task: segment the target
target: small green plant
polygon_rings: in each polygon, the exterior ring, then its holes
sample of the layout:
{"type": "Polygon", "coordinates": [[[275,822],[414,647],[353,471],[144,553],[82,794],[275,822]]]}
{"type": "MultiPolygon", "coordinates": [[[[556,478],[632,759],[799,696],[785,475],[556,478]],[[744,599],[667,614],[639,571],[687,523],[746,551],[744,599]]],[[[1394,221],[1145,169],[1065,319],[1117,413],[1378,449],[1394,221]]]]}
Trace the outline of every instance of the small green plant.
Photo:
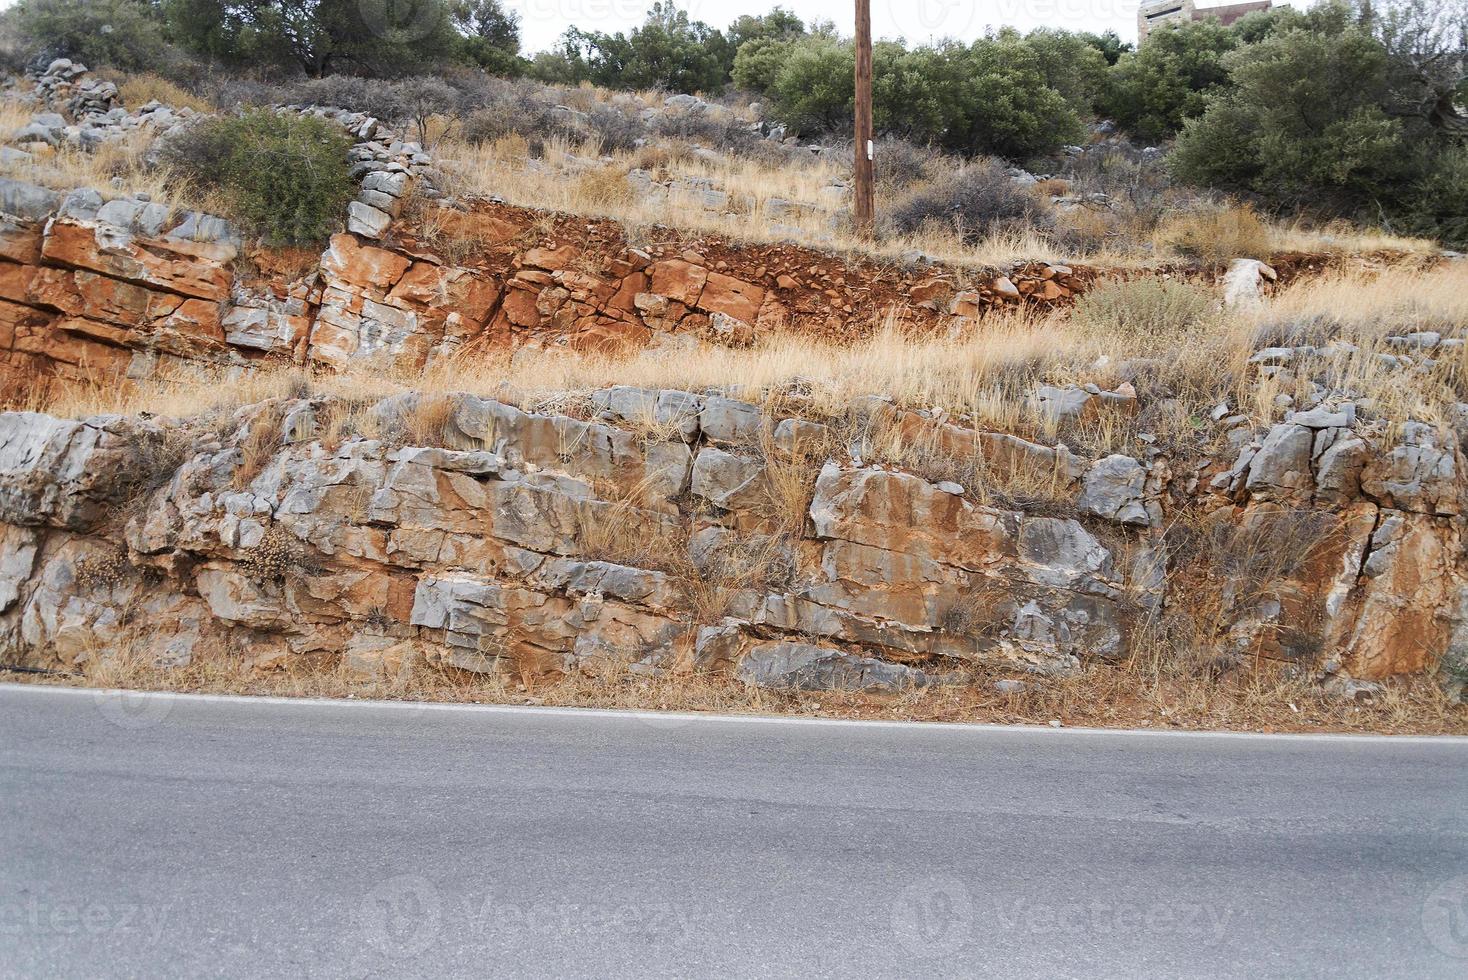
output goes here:
{"type": "Polygon", "coordinates": [[[324,120],[257,110],[235,117],[206,119],[167,141],[163,158],[174,170],[203,189],[221,194],[228,203],[232,218],[271,245],[309,245],[319,243],[339,227],[355,189],[348,170],[347,154],[352,143],[346,134],[324,120]]]}

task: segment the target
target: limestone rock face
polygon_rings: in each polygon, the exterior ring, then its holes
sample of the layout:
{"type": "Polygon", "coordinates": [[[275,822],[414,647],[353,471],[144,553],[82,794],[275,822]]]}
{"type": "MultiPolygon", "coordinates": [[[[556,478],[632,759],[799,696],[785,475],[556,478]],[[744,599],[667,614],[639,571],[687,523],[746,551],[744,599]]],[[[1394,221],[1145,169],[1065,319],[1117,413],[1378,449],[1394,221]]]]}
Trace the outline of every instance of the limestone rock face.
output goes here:
{"type": "Polygon", "coordinates": [[[1147,499],[1148,473],[1136,459],[1119,455],[1112,455],[1100,460],[1089,469],[1083,479],[1083,488],[1078,504],[1081,512],[1121,523],[1145,526],[1161,524],[1161,508],[1155,502],[1150,505],[1147,499]]]}
{"type": "MultiPolygon", "coordinates": [[[[953,680],[964,662],[1053,675],[1127,657],[1144,627],[1185,617],[1212,662],[1244,665],[1265,657],[1311,668],[1332,658],[1358,679],[1429,670],[1468,639],[1460,457],[1454,434],[1409,426],[1395,442],[1323,417],[1274,425],[1229,463],[1178,481],[1163,454],[1085,459],[1070,451],[863,401],[846,420],[770,416],[724,394],[618,387],[592,394],[579,419],[471,395],[394,394],[367,409],[374,437],[326,438],[338,404],[325,397],[274,400],[207,424],[106,416],[71,421],[25,412],[0,414],[0,639],[72,664],[127,648],[168,665],[228,653],[265,670],[327,654],[360,676],[385,676],[420,663],[533,677],[619,664],[635,672],[717,670],[771,689],[894,692],[953,680]],[[890,434],[927,438],[973,470],[978,487],[860,460],[890,434]],[[1044,511],[979,503],[986,463],[1037,468],[1053,492],[1044,511]],[[844,447],[832,442],[836,432],[877,432],[844,447]]],[[[344,259],[336,281],[390,296],[412,268],[353,240],[339,243],[344,259]]]]}
{"type": "Polygon", "coordinates": [[[1252,495],[1277,500],[1307,500],[1314,488],[1311,464],[1315,437],[1311,429],[1292,423],[1282,423],[1271,428],[1249,465],[1245,486],[1252,495]]]}
{"type": "Polygon", "coordinates": [[[834,463],[826,463],[817,480],[809,514],[818,539],[839,539],[978,571],[1016,554],[1016,524],[1014,515],[983,508],[912,475],[873,469],[846,470],[834,463]]]}
{"type": "Polygon", "coordinates": [[[1374,459],[1364,467],[1360,477],[1362,493],[1386,506],[1415,513],[1445,516],[1459,515],[1462,511],[1462,487],[1463,457],[1452,434],[1439,432],[1435,427],[1413,422],[1406,425],[1402,441],[1383,458],[1374,459]]]}
{"type": "Polygon", "coordinates": [[[107,509],[124,501],[130,493],[146,487],[152,466],[170,466],[170,461],[158,458],[162,452],[163,432],[158,426],[116,416],[101,416],[79,421],[62,420],[35,413],[0,413],[0,521],[19,526],[47,526],[87,531],[107,509]]]}
{"type": "Polygon", "coordinates": [[[856,656],[841,651],[802,643],[782,642],[756,646],[744,654],[735,672],[736,678],[763,687],[810,691],[815,690],[855,691],[891,693],[927,686],[931,681],[924,672],[907,666],[887,663],[873,658],[856,656]]]}

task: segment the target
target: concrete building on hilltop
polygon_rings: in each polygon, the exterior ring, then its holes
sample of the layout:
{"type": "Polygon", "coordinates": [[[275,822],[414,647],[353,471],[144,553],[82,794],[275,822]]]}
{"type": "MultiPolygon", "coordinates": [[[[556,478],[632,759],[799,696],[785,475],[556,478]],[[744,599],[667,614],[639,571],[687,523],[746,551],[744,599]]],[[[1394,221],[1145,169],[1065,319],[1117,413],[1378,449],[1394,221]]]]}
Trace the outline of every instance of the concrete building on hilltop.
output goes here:
{"type": "Polygon", "coordinates": [[[1144,41],[1150,30],[1159,25],[1176,21],[1200,21],[1216,17],[1225,26],[1230,25],[1248,13],[1270,9],[1273,5],[1272,0],[1256,0],[1202,8],[1197,7],[1194,0],[1148,0],[1140,6],[1138,13],[1138,42],[1144,41]]]}

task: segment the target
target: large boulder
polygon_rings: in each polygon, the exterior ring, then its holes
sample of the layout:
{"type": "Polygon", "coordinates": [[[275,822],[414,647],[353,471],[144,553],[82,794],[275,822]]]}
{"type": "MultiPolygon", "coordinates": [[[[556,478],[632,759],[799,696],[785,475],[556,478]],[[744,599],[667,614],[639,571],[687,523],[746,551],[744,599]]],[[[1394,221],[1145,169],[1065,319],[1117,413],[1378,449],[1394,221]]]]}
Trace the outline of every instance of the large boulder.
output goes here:
{"type": "Polygon", "coordinates": [[[869,693],[894,693],[927,686],[933,679],[923,671],[909,666],[889,663],[875,658],[850,654],[840,650],[794,642],[776,642],[758,645],[746,652],[735,670],[736,679],[758,686],[786,690],[815,691],[857,691],[869,693]]]}
{"type": "Polygon", "coordinates": [[[36,412],[0,413],[0,521],[26,526],[49,526],[86,531],[131,496],[145,490],[159,478],[167,478],[178,461],[168,451],[169,432],[156,423],[116,416],[98,416],[78,421],[59,419],[36,412]]]}
{"type": "Polygon", "coordinates": [[[1096,462],[1087,472],[1083,480],[1078,507],[1084,513],[1120,523],[1142,526],[1155,526],[1161,523],[1161,508],[1147,499],[1148,472],[1136,459],[1121,455],[1111,455],[1096,462]]]}

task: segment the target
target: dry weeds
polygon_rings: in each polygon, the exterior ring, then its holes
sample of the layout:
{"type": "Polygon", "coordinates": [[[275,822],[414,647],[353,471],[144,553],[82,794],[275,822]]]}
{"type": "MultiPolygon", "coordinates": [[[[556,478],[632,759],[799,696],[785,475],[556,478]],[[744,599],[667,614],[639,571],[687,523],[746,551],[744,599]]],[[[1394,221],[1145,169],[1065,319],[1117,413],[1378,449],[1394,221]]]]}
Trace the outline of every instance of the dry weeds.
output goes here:
{"type": "MultiPolygon", "coordinates": [[[[1410,265],[1339,273],[1290,285],[1257,313],[1216,313],[1217,298],[1197,287],[1144,281],[1102,291],[1074,311],[996,313],[964,336],[910,336],[889,321],[860,341],[839,343],[808,335],[778,334],[751,348],[709,347],[693,358],[680,351],[579,355],[562,350],[522,351],[515,357],[477,355],[438,363],[420,374],[369,371],[311,375],[297,368],[264,368],[250,373],[189,368],[155,381],[122,384],[58,383],[33,390],[18,407],[71,417],[147,410],[168,417],[198,416],[307,392],[343,398],[358,406],[406,390],[431,396],[460,392],[514,400],[524,406],[562,406],[613,385],[704,391],[735,389],[755,403],[801,391],[800,412],[810,418],[843,419],[856,399],[874,395],[966,425],[1048,442],[1061,438],[1089,451],[1125,451],[1143,426],[1164,444],[1197,445],[1211,407],[1223,401],[1261,425],[1283,416],[1276,395],[1306,396],[1313,380],[1351,395],[1385,421],[1448,422],[1457,403],[1468,400],[1468,352],[1438,351],[1430,368],[1403,370],[1379,355],[1404,353],[1387,342],[1390,336],[1424,328],[1460,336],[1468,325],[1468,265],[1451,263],[1424,269],[1410,265]],[[1033,416],[1024,400],[1037,384],[1095,384],[1111,390],[1127,364],[1149,413],[1139,418],[1105,412],[1063,431],[1033,416]],[[1291,374],[1261,379],[1247,362],[1255,349],[1271,345],[1311,344],[1323,349],[1294,363],[1291,374]]],[[[670,425],[647,420],[644,438],[669,439],[670,425]]]]}
{"type": "Polygon", "coordinates": [[[1027,687],[1018,694],[997,693],[993,681],[1018,674],[998,668],[969,668],[964,686],[937,686],[887,697],[833,692],[775,692],[744,685],[721,674],[689,671],[650,677],[614,663],[599,662],[594,668],[531,688],[504,674],[479,674],[417,661],[372,676],[353,669],[339,656],[307,655],[283,665],[261,670],[242,655],[210,650],[185,667],[163,669],[121,647],[104,656],[93,656],[74,671],[48,675],[0,672],[5,681],[114,689],[178,691],[253,696],[320,697],[473,704],[497,704],[739,714],[783,714],[821,718],[1045,725],[1055,722],[1074,727],[1322,733],[1468,734],[1468,707],[1452,704],[1435,680],[1423,677],[1392,680],[1374,703],[1340,702],[1325,695],[1317,685],[1268,666],[1249,675],[1236,672],[1220,678],[1173,675],[1151,676],[1133,666],[1092,665],[1070,678],[1022,677],[1027,687]]]}

